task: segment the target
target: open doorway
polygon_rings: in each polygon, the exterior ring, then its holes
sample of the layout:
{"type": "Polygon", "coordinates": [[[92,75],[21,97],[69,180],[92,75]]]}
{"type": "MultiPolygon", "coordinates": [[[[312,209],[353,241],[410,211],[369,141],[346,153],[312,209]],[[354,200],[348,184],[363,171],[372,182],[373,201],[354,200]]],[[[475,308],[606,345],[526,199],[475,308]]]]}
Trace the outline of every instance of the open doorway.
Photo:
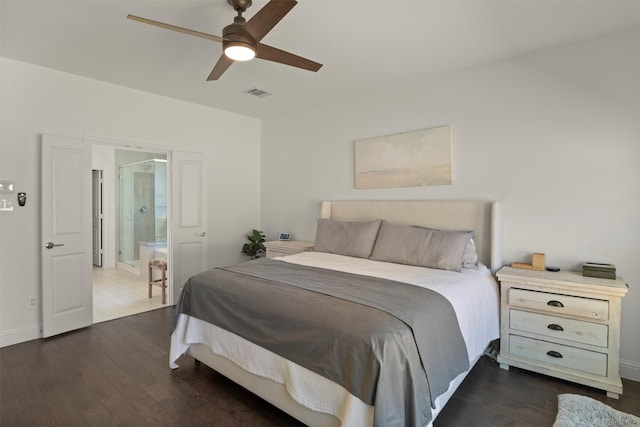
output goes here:
{"type": "Polygon", "coordinates": [[[167,154],[163,153],[125,150],[108,146],[94,146],[94,169],[100,167],[103,173],[100,186],[94,186],[94,207],[99,205],[102,218],[100,232],[94,230],[94,247],[102,247],[99,265],[94,261],[93,276],[93,300],[94,324],[162,307],[161,289],[154,287],[151,299],[148,294],[148,262],[152,259],[167,257],[167,154]],[[102,240],[98,246],[97,239],[102,240]]]}

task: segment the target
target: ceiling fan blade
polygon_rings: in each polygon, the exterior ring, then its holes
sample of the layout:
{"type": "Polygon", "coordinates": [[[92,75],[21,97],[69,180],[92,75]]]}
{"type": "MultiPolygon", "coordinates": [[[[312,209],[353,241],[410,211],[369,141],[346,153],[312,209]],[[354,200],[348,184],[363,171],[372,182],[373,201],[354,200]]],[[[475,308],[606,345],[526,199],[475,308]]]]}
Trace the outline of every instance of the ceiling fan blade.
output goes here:
{"type": "Polygon", "coordinates": [[[271,0],[250,19],[245,25],[245,30],[254,37],[255,40],[259,42],[297,3],[297,0],[271,0]]]}
{"type": "Polygon", "coordinates": [[[129,14],[128,13],[127,18],[128,19],[136,21],[166,29],[202,38],[218,42],[223,42],[224,39],[221,37],[197,31],[173,25],[164,23],[141,17],[129,14]]]}
{"type": "Polygon", "coordinates": [[[256,54],[256,57],[267,60],[295,67],[315,72],[317,72],[323,65],[305,58],[296,55],[270,46],[264,44],[258,43],[256,54]]]}
{"type": "Polygon", "coordinates": [[[230,66],[235,61],[225,56],[227,55],[222,54],[218,61],[211,72],[206,81],[218,80],[221,76],[230,66]]]}

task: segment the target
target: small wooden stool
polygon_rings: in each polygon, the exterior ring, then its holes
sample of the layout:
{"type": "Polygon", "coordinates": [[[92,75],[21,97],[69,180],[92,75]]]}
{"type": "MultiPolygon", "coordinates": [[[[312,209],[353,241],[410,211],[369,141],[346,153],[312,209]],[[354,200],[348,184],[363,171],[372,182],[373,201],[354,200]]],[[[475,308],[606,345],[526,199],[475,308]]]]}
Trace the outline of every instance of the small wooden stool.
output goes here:
{"type": "Polygon", "coordinates": [[[149,290],[148,297],[152,299],[152,286],[157,286],[161,287],[162,291],[162,304],[166,304],[166,276],[167,264],[166,260],[162,259],[155,259],[150,261],[148,265],[149,269],[149,290]],[[159,269],[161,272],[161,278],[157,280],[153,280],[153,269],[159,269]]]}

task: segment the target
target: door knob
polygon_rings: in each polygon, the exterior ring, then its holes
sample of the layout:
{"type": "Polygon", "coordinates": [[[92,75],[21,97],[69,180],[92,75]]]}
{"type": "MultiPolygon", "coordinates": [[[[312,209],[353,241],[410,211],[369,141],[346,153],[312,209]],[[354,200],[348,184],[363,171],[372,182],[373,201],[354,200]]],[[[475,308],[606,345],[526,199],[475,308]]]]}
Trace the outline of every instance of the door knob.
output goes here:
{"type": "Polygon", "coordinates": [[[52,242],[48,242],[45,244],[45,248],[50,249],[51,249],[56,246],[64,246],[64,244],[55,244],[52,242]]]}

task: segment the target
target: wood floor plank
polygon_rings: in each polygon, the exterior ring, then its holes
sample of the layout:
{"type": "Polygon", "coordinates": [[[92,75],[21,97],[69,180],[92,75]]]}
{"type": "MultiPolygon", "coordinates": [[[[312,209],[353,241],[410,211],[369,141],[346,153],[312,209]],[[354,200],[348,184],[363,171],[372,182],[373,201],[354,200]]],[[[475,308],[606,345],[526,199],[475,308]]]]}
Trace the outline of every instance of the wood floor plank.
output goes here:
{"type": "Polygon", "coordinates": [[[619,400],[607,398],[603,391],[515,368],[508,371],[500,369],[498,364],[485,357],[480,360],[444,408],[434,423],[434,427],[462,426],[466,425],[481,426],[549,426],[553,424],[557,411],[557,394],[568,393],[580,394],[591,397],[619,410],[640,416],[640,383],[623,379],[624,393],[619,400]]]}
{"type": "Polygon", "coordinates": [[[92,340],[97,336],[96,331],[91,331],[91,334],[81,334],[86,339],[76,340],[68,346],[73,349],[80,357],[76,356],[78,371],[82,379],[87,386],[92,391],[118,424],[121,424],[128,420],[142,419],[134,408],[116,388],[107,376],[108,372],[118,372],[118,365],[102,350],[101,346],[109,346],[111,342],[103,340],[92,340]]]}
{"type": "Polygon", "coordinates": [[[84,367],[81,372],[81,376],[88,387],[92,390],[108,413],[117,425],[121,425],[127,422],[131,422],[136,421],[138,425],[143,425],[143,418],[138,414],[134,407],[124,398],[107,378],[99,370],[94,367],[84,367]]]}
{"type": "Polygon", "coordinates": [[[3,386],[7,380],[10,380],[9,387],[13,387],[15,393],[18,399],[25,421],[32,425],[36,425],[41,424],[49,426],[54,419],[54,415],[50,409],[46,404],[42,404],[45,400],[45,396],[39,384],[42,377],[43,368],[34,371],[27,365],[22,365],[13,369],[13,374],[9,379],[5,374],[1,379],[3,386]]]}
{"type": "Polygon", "coordinates": [[[48,406],[57,425],[77,426],[86,424],[86,422],[78,410],[74,403],[75,401],[74,396],[68,393],[64,386],[62,386],[43,392],[44,400],[48,406]]]}
{"type": "MultiPolygon", "coordinates": [[[[145,352],[146,357],[135,357],[141,350],[128,338],[118,337],[111,332],[122,332],[120,328],[113,328],[104,334],[110,336],[113,345],[105,350],[113,360],[132,381],[137,386],[141,388],[144,393],[143,400],[135,400],[133,404],[138,405],[142,402],[162,409],[157,412],[163,412],[170,414],[169,418],[182,419],[189,416],[189,406],[185,404],[178,406],[172,404],[178,397],[164,384],[156,379],[148,369],[150,354],[145,352]],[[172,410],[169,406],[173,406],[172,410]]],[[[123,391],[135,386],[132,383],[122,381],[119,385],[123,391]]],[[[148,412],[140,413],[144,418],[153,420],[153,414],[148,412]]],[[[163,367],[157,367],[163,371],[168,371],[168,354],[163,367]]],[[[137,406],[139,413],[143,407],[137,406]]],[[[209,420],[201,420],[205,423],[209,420]]]]}
{"type": "MultiPolygon", "coordinates": [[[[190,356],[182,356],[179,360],[180,368],[173,370],[168,368],[169,336],[173,321],[173,308],[169,307],[124,318],[100,323],[84,329],[44,340],[36,340],[0,349],[0,426],[110,426],[214,426],[301,427],[301,423],[204,365],[195,363],[190,356]]],[[[624,393],[618,400],[608,398],[602,391],[514,368],[508,371],[500,369],[497,363],[483,357],[474,368],[435,421],[433,427],[486,426],[551,426],[556,417],[558,393],[574,393],[589,396],[622,411],[640,416],[640,383],[623,379],[624,393]]]]}
{"type": "MultiPolygon", "coordinates": [[[[13,387],[6,385],[8,386],[0,387],[0,426],[4,426],[17,425],[10,420],[17,420],[21,419],[21,408],[20,403],[13,387]]],[[[10,379],[9,380],[10,371],[0,366],[0,378],[7,377],[6,380],[7,384],[9,383],[10,379]]]]}

